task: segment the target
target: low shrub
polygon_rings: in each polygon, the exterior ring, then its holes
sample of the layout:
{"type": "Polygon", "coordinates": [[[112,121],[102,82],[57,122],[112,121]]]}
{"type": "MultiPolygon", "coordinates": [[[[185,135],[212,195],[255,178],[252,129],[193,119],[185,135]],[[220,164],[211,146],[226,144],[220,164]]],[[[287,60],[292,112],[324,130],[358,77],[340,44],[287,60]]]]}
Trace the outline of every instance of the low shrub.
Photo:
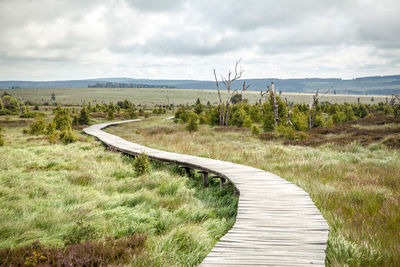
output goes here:
{"type": "Polygon", "coordinates": [[[123,265],[136,256],[144,252],[147,236],[143,234],[134,234],[127,237],[117,239],[110,237],[106,237],[105,240],[97,241],[87,241],[82,243],[70,245],[64,248],[52,248],[46,247],[38,241],[26,246],[17,248],[8,248],[0,250],[0,266],[81,266],[92,266],[123,265]]]}
{"type": "Polygon", "coordinates": [[[60,132],[59,139],[65,144],[69,144],[74,142],[77,141],[78,138],[77,137],[74,133],[71,128],[69,128],[60,132]]]}
{"type": "Polygon", "coordinates": [[[134,119],[138,118],[138,114],[136,113],[134,108],[129,108],[125,113],[124,117],[127,119],[134,119]]]}
{"type": "Polygon", "coordinates": [[[251,130],[252,134],[259,134],[260,132],[260,130],[258,126],[256,125],[252,125],[251,130]]]}
{"type": "Polygon", "coordinates": [[[302,132],[298,132],[296,131],[291,127],[286,127],[282,125],[283,126],[278,126],[277,129],[278,133],[279,133],[284,136],[285,139],[290,140],[302,140],[308,137],[306,133],[302,132]]]}
{"type": "Polygon", "coordinates": [[[114,110],[113,109],[109,109],[107,115],[107,120],[113,120],[114,118],[114,110]]]}
{"type": "Polygon", "coordinates": [[[45,117],[46,115],[44,113],[38,112],[26,112],[22,114],[21,113],[20,118],[35,118],[41,116],[41,117],[45,117]]]}
{"type": "Polygon", "coordinates": [[[142,175],[146,173],[149,173],[151,169],[151,165],[149,159],[147,155],[143,153],[137,155],[136,156],[132,163],[135,171],[137,175],[142,175]]]}
{"type": "Polygon", "coordinates": [[[30,125],[30,128],[29,133],[35,135],[45,134],[46,132],[46,125],[43,117],[37,117],[34,122],[30,125]]]}
{"type": "Polygon", "coordinates": [[[199,127],[197,116],[194,116],[194,115],[190,117],[188,124],[186,127],[187,130],[191,132],[198,131],[199,127]]]}

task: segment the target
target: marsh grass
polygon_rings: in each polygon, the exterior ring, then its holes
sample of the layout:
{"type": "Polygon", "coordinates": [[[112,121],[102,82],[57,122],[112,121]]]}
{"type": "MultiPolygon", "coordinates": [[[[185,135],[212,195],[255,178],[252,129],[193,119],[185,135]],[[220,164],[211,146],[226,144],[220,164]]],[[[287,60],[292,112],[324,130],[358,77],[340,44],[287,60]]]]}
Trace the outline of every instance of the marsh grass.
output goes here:
{"type": "Polygon", "coordinates": [[[330,225],[330,231],[326,264],[334,266],[395,266],[400,264],[400,150],[387,149],[381,142],[364,146],[354,142],[347,145],[326,144],[315,148],[285,145],[277,141],[262,141],[248,131],[237,131],[233,130],[221,131],[208,126],[201,126],[198,132],[190,133],[184,129],[185,125],[173,124],[176,131],[170,134],[144,134],[147,128],[168,127],[174,122],[161,120],[151,120],[141,122],[126,124],[108,128],[107,131],[128,140],[159,149],[229,161],[252,166],[272,172],[296,184],[307,191],[330,225]]]}
{"type": "Polygon", "coordinates": [[[144,250],[123,264],[138,266],[192,266],[200,263],[221,236],[233,225],[236,215],[237,199],[231,186],[220,191],[216,181],[208,188],[202,187],[200,178],[189,180],[174,166],[167,167],[159,163],[152,163],[152,171],[138,176],[132,166],[132,158],[107,150],[97,141],[90,137],[80,134],[78,142],[66,145],[60,144],[51,144],[45,139],[33,139],[29,136],[22,134],[22,127],[4,127],[2,132],[7,142],[0,150],[0,251],[29,247],[38,240],[44,248],[62,249],[85,243],[89,247],[102,247],[108,236],[118,240],[138,234],[146,235],[147,240],[144,244],[144,250]]]}

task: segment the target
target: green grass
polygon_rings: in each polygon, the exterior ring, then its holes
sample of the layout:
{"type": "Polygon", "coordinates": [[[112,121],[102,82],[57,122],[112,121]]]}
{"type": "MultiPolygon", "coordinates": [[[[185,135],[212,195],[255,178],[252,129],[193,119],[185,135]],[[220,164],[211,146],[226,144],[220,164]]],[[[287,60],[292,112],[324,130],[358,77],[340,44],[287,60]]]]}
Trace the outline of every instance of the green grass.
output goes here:
{"type": "Polygon", "coordinates": [[[171,121],[151,119],[147,121],[125,124],[109,128],[106,131],[137,143],[164,150],[224,160],[252,166],[272,172],[296,184],[308,192],[316,205],[321,211],[330,226],[330,232],[327,253],[327,264],[331,266],[400,266],[400,151],[390,150],[381,144],[372,144],[366,147],[356,143],[344,146],[328,144],[316,148],[284,145],[280,142],[262,141],[253,135],[249,130],[239,131],[218,131],[208,126],[201,126],[198,132],[192,133],[185,130],[185,125],[175,124],[171,121]]]}
{"type": "MultiPolygon", "coordinates": [[[[68,145],[56,144],[51,146],[46,139],[22,134],[22,127],[7,127],[3,126],[3,134],[7,142],[0,150],[0,249],[20,247],[38,240],[45,246],[62,248],[68,245],[91,240],[101,240],[108,236],[122,238],[137,233],[147,234],[146,250],[128,264],[135,266],[192,266],[200,263],[217,241],[235,222],[237,200],[232,187],[220,190],[216,182],[208,188],[203,188],[200,179],[188,179],[175,167],[164,167],[160,164],[154,164],[150,173],[139,176],[134,172],[131,158],[107,150],[97,141],[90,137],[79,134],[81,141],[68,145]]],[[[13,116],[8,120],[17,120],[13,116]]]]}
{"type": "MultiPolygon", "coordinates": [[[[208,100],[212,104],[218,102],[217,90],[174,89],[144,88],[67,88],[65,89],[17,89],[13,90],[7,89],[0,89],[0,95],[6,92],[11,94],[21,100],[26,101],[31,101],[39,103],[51,103],[51,95],[53,91],[56,96],[56,102],[62,104],[73,104],[78,105],[92,101],[92,103],[107,103],[111,101],[115,103],[122,100],[127,99],[136,104],[146,104],[151,106],[157,104],[168,104],[168,95],[170,104],[193,104],[198,97],[204,105],[208,100]]],[[[328,101],[332,103],[357,103],[357,97],[363,103],[368,104],[372,104],[385,101],[386,96],[380,95],[374,96],[375,101],[371,102],[371,96],[353,95],[326,95],[319,101],[328,101]]],[[[282,99],[286,98],[290,101],[309,104],[311,96],[311,94],[301,93],[282,93],[282,99]]],[[[245,98],[249,99],[250,103],[258,102],[261,93],[257,91],[246,91],[245,98]]],[[[225,96],[225,91],[222,89],[222,95],[225,96]]]]}

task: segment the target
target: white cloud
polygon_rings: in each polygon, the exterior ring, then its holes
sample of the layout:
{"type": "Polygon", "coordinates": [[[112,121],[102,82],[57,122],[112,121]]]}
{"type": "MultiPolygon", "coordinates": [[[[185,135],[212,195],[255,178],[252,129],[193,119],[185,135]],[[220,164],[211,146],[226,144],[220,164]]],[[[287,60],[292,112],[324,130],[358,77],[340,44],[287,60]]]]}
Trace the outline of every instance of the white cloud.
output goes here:
{"type": "Polygon", "coordinates": [[[71,79],[120,76],[145,78],[211,79],[213,67],[223,71],[233,64],[238,58],[242,58],[246,77],[342,77],[351,78],[355,76],[398,74],[400,59],[400,2],[396,0],[370,1],[362,0],[342,0],[336,1],[304,0],[300,1],[278,0],[265,1],[259,0],[240,1],[226,0],[215,1],[173,0],[146,1],[142,0],[93,0],[89,1],[23,0],[0,0],[0,79],[71,79]]]}

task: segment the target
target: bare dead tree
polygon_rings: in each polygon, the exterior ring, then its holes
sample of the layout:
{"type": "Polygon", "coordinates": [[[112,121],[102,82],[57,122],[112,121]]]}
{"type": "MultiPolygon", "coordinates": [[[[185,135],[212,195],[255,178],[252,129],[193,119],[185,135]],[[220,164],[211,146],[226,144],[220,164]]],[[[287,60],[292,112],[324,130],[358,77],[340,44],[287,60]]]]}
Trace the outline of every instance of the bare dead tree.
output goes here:
{"type": "Polygon", "coordinates": [[[264,93],[264,91],[260,91],[260,97],[258,102],[259,104],[259,110],[261,114],[262,108],[262,102],[263,96],[264,98],[267,94],[268,92],[268,88],[264,93]]]}
{"type": "MultiPolygon", "coordinates": [[[[400,94],[398,95],[394,95],[394,96],[400,103],[400,94]]],[[[393,100],[393,106],[395,104],[395,100],[393,100]]]]}
{"type": "Polygon", "coordinates": [[[294,102],[290,102],[289,104],[289,108],[287,118],[287,125],[291,125],[292,127],[293,123],[291,121],[291,116],[292,110],[294,106],[294,102]]]}
{"type": "MultiPolygon", "coordinates": [[[[224,85],[227,91],[226,98],[224,101],[222,98],[219,83],[216,72],[214,68],[214,78],[215,78],[219,101],[218,110],[220,126],[227,126],[228,122],[229,110],[231,102],[231,97],[236,93],[238,93],[238,90],[232,90],[232,83],[237,80],[241,78],[243,71],[241,68],[239,70],[240,59],[235,63],[234,74],[229,69],[227,77],[221,76],[221,81],[224,85]]],[[[242,92],[246,91],[249,86],[246,86],[244,82],[242,92]]]]}
{"type": "Polygon", "coordinates": [[[247,90],[250,86],[251,85],[246,85],[246,84],[245,80],[243,83],[242,90],[240,93],[242,97],[241,98],[243,102],[244,100],[244,92],[248,91],[247,90]]]}
{"type": "MultiPolygon", "coordinates": [[[[309,120],[308,125],[310,130],[312,129],[315,123],[316,111],[316,106],[319,100],[319,90],[318,88],[316,92],[312,97],[310,102],[309,113],[309,120]]],[[[331,87],[327,89],[327,90],[321,97],[321,98],[330,92],[329,91],[336,85],[332,85],[331,87]]]]}
{"type": "Polygon", "coordinates": [[[279,115],[278,105],[277,103],[276,92],[273,81],[272,83],[271,81],[271,87],[269,91],[271,95],[273,101],[274,117],[274,122],[275,130],[278,125],[279,115]]]}

